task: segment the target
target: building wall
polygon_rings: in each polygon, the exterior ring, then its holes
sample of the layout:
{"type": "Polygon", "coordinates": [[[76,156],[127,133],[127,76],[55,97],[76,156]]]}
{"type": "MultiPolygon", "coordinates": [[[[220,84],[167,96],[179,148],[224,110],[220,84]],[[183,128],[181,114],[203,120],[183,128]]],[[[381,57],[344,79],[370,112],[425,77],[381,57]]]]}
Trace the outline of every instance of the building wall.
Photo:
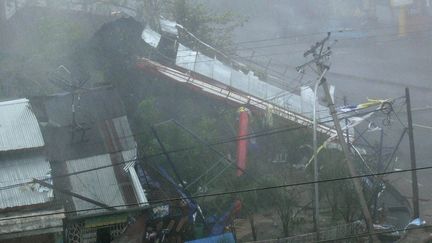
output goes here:
{"type": "Polygon", "coordinates": [[[50,233],[48,234],[44,234],[29,236],[17,238],[2,240],[0,240],[0,243],[30,243],[28,242],[35,243],[61,243],[63,242],[63,238],[61,233],[50,233]]]}

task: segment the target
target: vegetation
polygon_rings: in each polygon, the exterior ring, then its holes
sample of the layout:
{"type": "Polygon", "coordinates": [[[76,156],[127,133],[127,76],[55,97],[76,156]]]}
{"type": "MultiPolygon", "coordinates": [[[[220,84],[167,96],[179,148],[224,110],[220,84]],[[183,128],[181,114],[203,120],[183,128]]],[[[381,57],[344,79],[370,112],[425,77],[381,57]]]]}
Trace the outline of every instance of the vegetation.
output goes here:
{"type": "MultiPolygon", "coordinates": [[[[140,153],[144,156],[162,153],[161,142],[167,151],[186,149],[169,155],[183,181],[175,182],[185,184],[189,192],[194,195],[205,193],[239,190],[249,188],[271,186],[308,180],[312,178],[310,172],[297,169],[311,153],[300,149],[308,146],[311,141],[310,131],[303,129],[288,131],[279,128],[293,127],[292,123],[256,110],[251,111],[249,132],[264,135],[251,138],[249,142],[248,167],[245,175],[237,178],[235,164],[237,124],[238,120],[237,106],[213,99],[148,74],[144,74],[130,68],[129,58],[143,50],[137,48],[140,32],[128,32],[124,27],[129,24],[120,25],[118,34],[120,43],[115,43],[110,37],[109,31],[100,35],[100,40],[110,41],[87,43],[89,29],[60,17],[59,21],[42,18],[38,19],[39,33],[32,45],[19,47],[21,55],[0,52],[0,65],[1,97],[38,95],[54,91],[55,87],[49,81],[49,73],[61,64],[71,63],[77,75],[88,76],[92,85],[102,82],[108,82],[116,84],[129,112],[133,117],[133,129],[139,144],[140,153]],[[218,145],[209,148],[206,143],[218,145]]],[[[302,222],[307,222],[308,213],[303,211],[305,206],[310,205],[311,197],[308,192],[310,188],[288,189],[268,190],[202,199],[198,202],[208,215],[224,213],[236,198],[242,200],[244,207],[243,216],[269,211],[277,215],[282,226],[281,236],[289,236],[297,231],[302,222]]],[[[204,41],[224,50],[230,49],[232,44],[229,33],[244,20],[237,20],[230,12],[219,16],[211,14],[204,6],[189,0],[153,1],[143,0],[143,11],[150,9],[156,10],[148,19],[151,24],[155,14],[159,12],[175,20],[204,41]]],[[[352,222],[358,216],[359,206],[351,184],[343,181],[322,184],[322,195],[331,210],[332,221],[352,222]]],[[[322,164],[321,179],[348,176],[343,158],[340,152],[328,150],[319,157],[322,164]]],[[[163,155],[147,159],[145,162],[152,166],[164,166],[175,179],[174,172],[163,155]]],[[[141,28],[140,23],[136,22],[132,28],[141,28]]]]}

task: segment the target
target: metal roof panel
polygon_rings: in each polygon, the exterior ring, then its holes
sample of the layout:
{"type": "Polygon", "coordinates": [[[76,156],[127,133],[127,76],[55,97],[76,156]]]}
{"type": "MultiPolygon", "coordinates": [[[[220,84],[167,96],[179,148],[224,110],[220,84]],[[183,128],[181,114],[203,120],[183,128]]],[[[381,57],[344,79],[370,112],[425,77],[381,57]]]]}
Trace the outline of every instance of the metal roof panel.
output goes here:
{"type": "MultiPolygon", "coordinates": [[[[50,176],[51,170],[50,165],[46,158],[42,155],[26,154],[24,155],[14,155],[2,156],[0,163],[0,187],[5,187],[19,183],[31,182],[33,178],[44,179],[50,176]]],[[[45,203],[50,201],[53,197],[53,193],[51,189],[41,187],[37,185],[24,185],[26,186],[14,187],[8,189],[0,190],[0,209],[20,206],[24,206],[45,203]]]]}
{"type": "MultiPolygon", "coordinates": [[[[97,155],[97,156],[88,157],[81,159],[66,161],[67,172],[71,173],[79,171],[92,169],[103,166],[109,166],[109,167],[75,175],[69,177],[70,182],[73,192],[77,193],[110,206],[124,205],[125,203],[113,169],[110,165],[112,164],[110,154],[97,155]]],[[[100,207],[77,198],[72,199],[76,210],[96,209],[100,207]]],[[[90,214],[106,211],[104,208],[99,210],[94,210],[77,212],[79,215],[90,214]]],[[[121,207],[116,208],[121,210],[121,207]]]]}
{"type": "Polygon", "coordinates": [[[44,146],[44,142],[38,122],[27,99],[19,99],[4,102],[0,102],[0,151],[5,151],[40,147],[44,146]]]}

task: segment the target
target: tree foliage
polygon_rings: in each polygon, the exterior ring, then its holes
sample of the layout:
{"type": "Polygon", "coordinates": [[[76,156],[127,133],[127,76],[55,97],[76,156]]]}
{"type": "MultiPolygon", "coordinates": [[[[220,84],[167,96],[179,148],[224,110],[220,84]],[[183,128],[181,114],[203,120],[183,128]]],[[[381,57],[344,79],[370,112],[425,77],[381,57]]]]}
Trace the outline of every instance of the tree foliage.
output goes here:
{"type": "MultiPolygon", "coordinates": [[[[340,181],[336,181],[320,184],[321,191],[321,195],[330,208],[332,220],[337,221],[340,219],[347,223],[352,222],[357,219],[360,215],[361,210],[358,198],[352,180],[342,180],[340,181]]],[[[320,179],[326,179],[341,178],[350,176],[344,156],[339,150],[326,150],[319,156],[320,166],[320,179]]],[[[357,169],[361,171],[363,170],[362,161],[358,159],[355,164],[359,165],[357,169]]],[[[370,201],[372,194],[370,193],[364,193],[367,201],[370,201]]]]}

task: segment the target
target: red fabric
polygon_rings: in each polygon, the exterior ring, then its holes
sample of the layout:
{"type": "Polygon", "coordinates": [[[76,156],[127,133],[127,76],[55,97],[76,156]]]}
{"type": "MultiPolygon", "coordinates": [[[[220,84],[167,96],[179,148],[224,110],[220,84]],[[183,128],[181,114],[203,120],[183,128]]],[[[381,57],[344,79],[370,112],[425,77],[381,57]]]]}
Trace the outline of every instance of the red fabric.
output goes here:
{"type": "Polygon", "coordinates": [[[237,214],[241,211],[242,207],[242,203],[241,201],[237,199],[234,204],[233,214],[237,214]]]}
{"type": "Polygon", "coordinates": [[[248,135],[248,125],[249,119],[247,110],[241,107],[240,111],[239,122],[238,139],[239,139],[237,143],[237,176],[239,176],[243,175],[245,168],[246,170],[247,150],[248,140],[243,137],[248,135]]]}

